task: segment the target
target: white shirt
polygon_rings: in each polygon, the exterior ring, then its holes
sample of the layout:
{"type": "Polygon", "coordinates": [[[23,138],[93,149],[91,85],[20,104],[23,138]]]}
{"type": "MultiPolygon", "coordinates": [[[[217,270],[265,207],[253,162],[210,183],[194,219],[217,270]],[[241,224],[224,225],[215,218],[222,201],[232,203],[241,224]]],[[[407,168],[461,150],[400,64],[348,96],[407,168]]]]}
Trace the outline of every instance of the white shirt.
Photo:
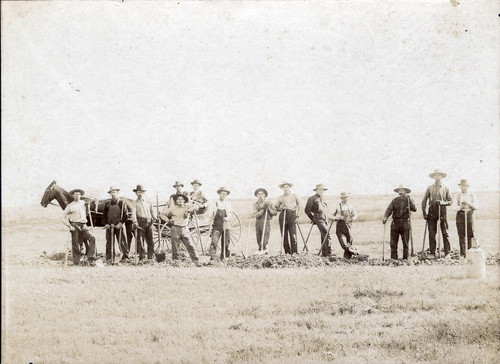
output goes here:
{"type": "Polygon", "coordinates": [[[460,192],[456,194],[454,201],[456,202],[455,205],[456,210],[460,210],[460,203],[463,202],[467,202],[469,205],[471,210],[476,210],[479,206],[479,202],[475,194],[471,192],[467,191],[469,192],[465,193],[460,192]]]}
{"type": "Polygon", "coordinates": [[[74,201],[67,205],[63,212],[63,219],[65,219],[70,222],[85,223],[87,222],[86,214],[85,201],[83,200],[77,201],[79,202],[74,201]]]}
{"type": "Polygon", "coordinates": [[[217,209],[226,210],[227,216],[233,211],[230,203],[226,200],[222,201],[219,199],[217,200],[212,202],[209,206],[207,215],[211,217],[212,218],[214,217],[217,210],[217,209]]]}

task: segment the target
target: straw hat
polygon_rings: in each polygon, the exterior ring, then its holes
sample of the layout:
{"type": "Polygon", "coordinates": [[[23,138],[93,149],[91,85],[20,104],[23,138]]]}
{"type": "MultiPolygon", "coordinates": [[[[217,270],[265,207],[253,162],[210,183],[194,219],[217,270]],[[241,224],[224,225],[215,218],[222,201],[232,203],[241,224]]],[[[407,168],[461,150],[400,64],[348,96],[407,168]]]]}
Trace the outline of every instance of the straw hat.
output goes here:
{"type": "Polygon", "coordinates": [[[315,191],[319,189],[323,189],[325,191],[329,189],[323,184],[317,184],[315,188],[312,190],[315,191]]]}
{"type": "Polygon", "coordinates": [[[341,198],[348,197],[350,196],[350,193],[348,192],[341,192],[340,195],[341,198]]]}
{"type": "Polygon", "coordinates": [[[283,189],[284,186],[287,185],[291,187],[293,187],[293,184],[292,183],[287,181],[283,181],[282,183],[277,186],[282,189],[283,189]]]}
{"type": "Polygon", "coordinates": [[[255,190],[254,195],[257,196],[258,192],[263,192],[265,195],[266,198],[268,195],[268,193],[266,189],[262,188],[257,188],[259,189],[255,190]]]}
{"type": "Polygon", "coordinates": [[[439,175],[438,174],[442,176],[442,178],[444,178],[448,175],[442,171],[438,169],[436,169],[431,173],[429,175],[430,178],[435,178],[435,175],[439,175]]]}
{"type": "Polygon", "coordinates": [[[396,188],[395,187],[394,192],[399,193],[399,190],[402,189],[406,191],[406,193],[411,193],[411,190],[409,188],[402,186],[404,185],[398,185],[400,186],[396,188]]]}
{"type": "Polygon", "coordinates": [[[458,186],[470,186],[467,179],[461,179],[460,184],[459,182],[458,186]]]}
{"type": "Polygon", "coordinates": [[[223,187],[221,187],[217,190],[217,194],[220,194],[220,192],[227,192],[228,196],[230,193],[230,192],[227,188],[223,187]]]}
{"type": "Polygon", "coordinates": [[[143,185],[139,184],[140,185],[137,185],[136,189],[133,189],[133,192],[142,191],[140,192],[145,192],[148,190],[144,189],[143,185]]]}
{"type": "Polygon", "coordinates": [[[116,191],[120,191],[120,189],[116,187],[111,186],[109,189],[108,193],[110,193],[115,190],[116,191]]]}
{"type": "Polygon", "coordinates": [[[69,192],[71,196],[72,195],[75,193],[73,192],[79,192],[82,196],[84,195],[84,191],[81,189],[74,189],[69,192]]]}

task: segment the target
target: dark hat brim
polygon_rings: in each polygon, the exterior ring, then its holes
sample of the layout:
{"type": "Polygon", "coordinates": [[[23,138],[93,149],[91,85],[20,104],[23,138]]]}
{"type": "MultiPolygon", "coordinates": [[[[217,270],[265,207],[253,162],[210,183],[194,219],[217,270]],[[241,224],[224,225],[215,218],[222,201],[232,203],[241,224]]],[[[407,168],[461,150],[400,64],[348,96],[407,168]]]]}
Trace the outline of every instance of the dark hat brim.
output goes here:
{"type": "Polygon", "coordinates": [[[113,191],[120,191],[120,189],[119,188],[115,188],[110,190],[109,189],[108,194],[112,192],[113,191]]]}
{"type": "Polygon", "coordinates": [[[268,195],[268,193],[266,189],[262,188],[257,188],[259,189],[255,190],[254,195],[257,196],[258,192],[264,192],[266,198],[268,195]]]}
{"type": "Polygon", "coordinates": [[[220,194],[220,192],[227,192],[228,196],[231,192],[229,190],[225,189],[218,189],[217,192],[217,194],[220,194]]]}
{"type": "Polygon", "coordinates": [[[75,193],[73,192],[80,192],[81,195],[83,195],[86,193],[81,189],[74,189],[69,192],[71,196],[72,195],[75,193]]]}
{"type": "Polygon", "coordinates": [[[398,191],[402,189],[406,191],[406,193],[411,193],[411,190],[408,188],[403,187],[399,187],[395,189],[394,188],[394,192],[398,193],[400,192],[398,191]]]}
{"type": "Polygon", "coordinates": [[[186,203],[190,200],[189,199],[186,195],[182,194],[175,194],[173,197],[174,202],[176,202],[179,197],[182,197],[186,203]]]}
{"type": "Polygon", "coordinates": [[[145,189],[133,189],[133,192],[138,192],[139,191],[144,192],[148,191],[145,189]]]}
{"type": "Polygon", "coordinates": [[[202,183],[196,180],[194,181],[193,182],[192,180],[191,185],[198,184],[200,186],[202,186],[202,183]]]}

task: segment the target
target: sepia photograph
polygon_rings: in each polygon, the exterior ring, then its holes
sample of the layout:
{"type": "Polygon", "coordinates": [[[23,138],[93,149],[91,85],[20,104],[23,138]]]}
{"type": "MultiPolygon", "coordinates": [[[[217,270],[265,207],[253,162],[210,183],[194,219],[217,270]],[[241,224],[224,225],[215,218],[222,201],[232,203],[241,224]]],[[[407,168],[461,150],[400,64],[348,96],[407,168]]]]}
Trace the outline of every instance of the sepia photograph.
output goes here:
{"type": "Polygon", "coordinates": [[[17,1],[1,0],[2,294],[1,361],[7,364],[318,363],[390,363],[500,364],[500,298],[499,3],[491,0],[214,1],[17,1]]]}

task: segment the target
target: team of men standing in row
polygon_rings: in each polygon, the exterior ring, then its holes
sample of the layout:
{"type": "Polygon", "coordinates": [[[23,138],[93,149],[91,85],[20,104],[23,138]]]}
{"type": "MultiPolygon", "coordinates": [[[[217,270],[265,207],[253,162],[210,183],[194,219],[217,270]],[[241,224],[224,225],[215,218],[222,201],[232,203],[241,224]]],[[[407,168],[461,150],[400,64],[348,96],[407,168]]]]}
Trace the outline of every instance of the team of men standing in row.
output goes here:
{"type": "MultiPolygon", "coordinates": [[[[187,226],[189,220],[194,214],[201,215],[206,214],[209,220],[211,243],[209,251],[212,260],[217,258],[218,244],[221,240],[220,259],[229,257],[230,230],[228,225],[232,209],[227,197],[230,193],[229,189],[222,187],[217,190],[218,199],[210,204],[200,188],[202,184],[198,179],[191,182],[194,190],[190,192],[183,191],[184,184],[177,182],[172,186],[177,190],[170,197],[159,217],[151,202],[145,198],[146,189],[140,184],[133,190],[138,198],[134,201],[130,213],[134,229],[137,235],[139,259],[152,259],[154,254],[153,225],[158,218],[167,223],[170,228],[172,245],[172,259],[179,259],[179,243],[183,243],[192,260],[198,264],[199,257],[187,226]]],[[[302,235],[298,221],[302,211],[302,204],[299,196],[291,192],[292,183],[285,181],[278,186],[284,191],[274,203],[266,199],[269,193],[263,188],[258,188],[254,193],[257,199],[252,208],[256,223],[255,227],[258,250],[255,254],[267,254],[272,218],[278,214],[282,243],[285,254],[298,254],[297,227],[302,235]]],[[[315,194],[308,198],[304,211],[313,225],[317,226],[321,235],[321,255],[327,257],[333,254],[329,232],[334,222],[336,223],[336,235],[344,252],[344,258],[350,259],[357,251],[353,244],[353,238],[351,233],[352,223],[357,219],[357,214],[353,206],[348,202],[349,192],[341,192],[339,202],[331,211],[324,199],[324,194],[329,188],[319,183],[314,190],[315,194]]],[[[430,259],[435,257],[437,225],[439,220],[444,243],[444,253],[447,258],[451,250],[449,239],[446,207],[452,205],[453,201],[448,188],[440,182],[447,174],[436,169],[429,176],[436,181],[427,188],[422,203],[422,212],[429,228],[430,259]]],[[[391,232],[391,259],[398,259],[398,242],[400,235],[403,245],[403,259],[409,259],[409,240],[411,232],[410,215],[417,210],[413,200],[408,194],[412,191],[402,185],[393,190],[400,195],[392,200],[384,214],[383,223],[392,215],[391,232]]],[[[106,259],[111,260],[113,238],[118,240],[123,260],[128,260],[130,245],[123,232],[124,225],[129,216],[129,210],[125,202],[118,197],[119,188],[111,187],[108,192],[111,198],[104,207],[103,220],[106,230],[106,259]]],[[[86,226],[86,208],[81,196],[85,193],[81,190],[76,189],[69,192],[75,200],[64,209],[64,222],[71,230],[74,263],[79,264],[79,247],[84,239],[88,242],[87,256],[91,262],[95,252],[95,239],[86,226]]],[[[474,212],[478,207],[477,197],[468,190],[469,185],[466,180],[462,180],[459,185],[462,191],[455,197],[455,205],[458,209],[456,222],[459,239],[461,256],[465,256],[466,247],[471,248],[471,239],[474,235],[474,212]]]]}

